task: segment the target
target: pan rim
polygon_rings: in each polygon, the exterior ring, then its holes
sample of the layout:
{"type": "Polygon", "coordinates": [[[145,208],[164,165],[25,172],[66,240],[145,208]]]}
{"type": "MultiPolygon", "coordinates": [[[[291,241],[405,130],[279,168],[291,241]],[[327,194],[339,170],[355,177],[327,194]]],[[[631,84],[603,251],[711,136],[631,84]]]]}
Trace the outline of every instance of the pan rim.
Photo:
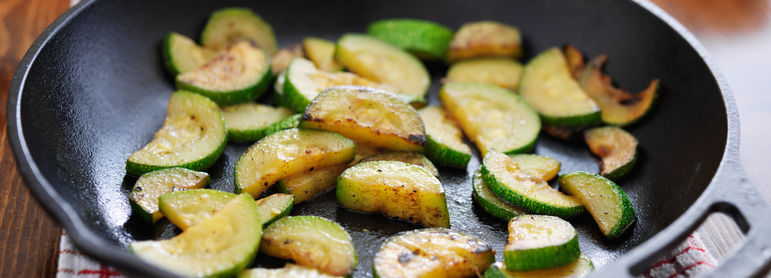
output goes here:
{"type": "MultiPolygon", "coordinates": [[[[16,70],[10,86],[7,107],[7,132],[18,168],[27,186],[41,205],[68,233],[76,247],[84,253],[111,265],[128,274],[139,274],[163,277],[170,277],[175,275],[141,260],[128,252],[116,252],[103,248],[107,243],[88,228],[80,217],[43,175],[32,157],[22,129],[21,118],[21,100],[23,96],[23,89],[31,67],[41,51],[63,27],[98,0],[83,0],[60,16],[40,34],[27,51],[16,70]]],[[[721,160],[710,182],[692,205],[671,223],[655,235],[628,251],[618,259],[621,260],[642,247],[657,235],[672,229],[672,224],[689,214],[696,204],[704,200],[707,191],[716,186],[716,177],[726,170],[727,161],[738,161],[738,154],[740,131],[738,111],[733,95],[724,77],[699,41],[684,26],[663,10],[651,2],[643,0],[633,0],[632,2],[660,20],[687,42],[703,61],[712,75],[720,91],[726,115],[727,136],[721,160]]]]}

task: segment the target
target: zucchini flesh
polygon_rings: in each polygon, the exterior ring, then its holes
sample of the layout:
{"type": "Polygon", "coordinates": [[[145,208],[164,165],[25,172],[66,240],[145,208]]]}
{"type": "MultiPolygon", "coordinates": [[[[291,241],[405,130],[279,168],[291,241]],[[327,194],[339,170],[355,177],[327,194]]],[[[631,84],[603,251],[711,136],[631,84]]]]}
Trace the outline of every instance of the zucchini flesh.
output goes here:
{"type": "Polygon", "coordinates": [[[436,60],[444,58],[448,45],[452,39],[453,35],[453,31],[446,27],[437,23],[425,20],[413,19],[385,19],[370,23],[367,29],[367,34],[373,37],[378,38],[400,48],[408,51],[420,58],[426,60],[436,60]]]}
{"type": "Polygon", "coordinates": [[[382,213],[388,216],[430,227],[449,227],[449,214],[447,208],[445,193],[440,181],[426,170],[418,166],[398,161],[372,161],[358,164],[344,171],[338,179],[336,193],[338,204],[350,210],[374,213],[382,213]]]}
{"type": "Polygon", "coordinates": [[[161,219],[163,216],[158,207],[158,198],[162,195],[166,193],[203,187],[209,184],[210,178],[206,172],[200,172],[182,168],[171,168],[150,172],[142,175],[137,181],[131,191],[129,198],[136,211],[149,223],[154,223],[161,219]]]}
{"type": "Polygon", "coordinates": [[[501,199],[492,192],[484,181],[482,177],[481,171],[476,171],[472,178],[472,190],[473,196],[478,203],[486,212],[495,217],[503,220],[508,221],[512,218],[519,215],[523,215],[528,212],[523,209],[515,206],[501,199]]]}
{"type": "Polygon", "coordinates": [[[598,175],[582,172],[575,172],[559,176],[559,181],[561,188],[567,192],[576,196],[584,203],[605,236],[611,239],[617,238],[634,223],[635,216],[634,207],[625,192],[618,186],[610,180],[598,175]]]}
{"type": "Polygon", "coordinates": [[[474,57],[487,56],[507,57],[516,59],[520,57],[522,52],[521,37],[519,30],[515,27],[492,21],[475,22],[465,23],[456,33],[449,45],[447,53],[447,60],[449,64],[460,60],[474,57]]]}
{"type": "Polygon", "coordinates": [[[165,38],[163,46],[163,53],[166,67],[169,72],[174,75],[194,70],[200,67],[216,56],[216,52],[199,46],[191,39],[175,32],[172,32],[165,38]]]}
{"type": "Polygon", "coordinates": [[[186,230],[177,236],[168,240],[152,241],[138,241],[130,244],[128,249],[147,262],[185,276],[233,276],[246,267],[254,258],[259,247],[262,225],[260,217],[257,212],[256,205],[251,196],[245,194],[236,197],[223,208],[206,220],[186,230]]]}
{"type": "Polygon", "coordinates": [[[224,106],[251,101],[257,98],[268,86],[272,77],[269,64],[270,59],[262,50],[247,42],[241,42],[234,45],[225,52],[214,58],[198,69],[178,75],[176,81],[178,88],[198,93],[210,98],[218,104],[224,106]]]}
{"type": "Polygon", "coordinates": [[[446,229],[439,229],[433,228],[408,231],[400,233],[388,239],[381,247],[374,259],[374,276],[383,278],[398,277],[471,277],[480,273],[493,263],[495,253],[489,244],[473,236],[446,229]]]}
{"type": "Polygon", "coordinates": [[[333,276],[319,271],[313,268],[306,267],[290,263],[287,263],[283,268],[273,269],[259,268],[247,269],[238,274],[238,278],[283,278],[287,277],[298,278],[328,278],[343,277],[341,276],[333,276]]]}
{"type": "Polygon", "coordinates": [[[607,60],[607,56],[601,55],[591,61],[583,72],[579,80],[581,85],[584,90],[602,109],[602,121],[608,124],[615,125],[624,126],[632,124],[640,120],[650,110],[657,95],[659,84],[659,79],[654,79],[646,89],[639,93],[633,94],[627,91],[614,87],[611,82],[610,78],[602,72],[602,68],[607,60]]]}
{"type": "Polygon", "coordinates": [[[492,85],[480,83],[449,82],[445,84],[438,95],[447,110],[457,121],[463,131],[476,145],[484,157],[491,149],[508,154],[526,152],[532,150],[541,127],[541,122],[537,114],[522,98],[510,91],[492,85]]]}
{"type": "Polygon", "coordinates": [[[378,39],[364,35],[354,34],[345,34],[338,40],[335,56],[336,60],[349,70],[368,79],[398,88],[399,93],[421,97],[425,97],[430,83],[430,77],[426,69],[421,62],[412,55],[396,47],[378,39]]]}
{"type": "Polygon", "coordinates": [[[317,130],[288,129],[277,132],[262,139],[248,149],[236,162],[234,178],[237,192],[247,192],[254,196],[258,196],[277,181],[283,178],[317,168],[350,162],[354,158],[355,146],[351,140],[334,133],[317,130]]]}
{"type": "Polygon", "coordinates": [[[266,227],[279,219],[288,215],[292,210],[294,203],[294,196],[292,195],[280,193],[276,193],[257,200],[258,211],[262,218],[264,227],[266,227]]]}
{"type": "Polygon", "coordinates": [[[593,153],[602,159],[600,163],[600,174],[612,180],[618,180],[629,172],[635,164],[637,159],[637,148],[638,142],[634,136],[622,129],[617,127],[601,127],[587,130],[584,135],[585,140],[588,146],[593,153]]]}
{"type": "Polygon", "coordinates": [[[585,62],[584,64],[583,56],[580,51],[571,45],[566,45],[562,50],[567,62],[570,72],[574,79],[580,80],[581,76],[584,71],[585,67],[585,62]]]}
{"type": "Polygon", "coordinates": [[[333,72],[343,71],[343,66],[334,59],[335,43],[324,39],[313,37],[306,37],[302,42],[307,58],[315,64],[316,68],[324,71],[333,72]]]}
{"type": "Polygon", "coordinates": [[[394,91],[393,87],[383,85],[359,76],[355,74],[346,72],[328,72],[316,69],[313,63],[306,59],[302,58],[297,58],[293,60],[287,73],[285,85],[282,91],[289,106],[296,111],[303,111],[310,102],[323,90],[335,86],[345,85],[364,86],[382,89],[388,91],[394,91]]]}
{"type": "Polygon", "coordinates": [[[474,82],[487,83],[511,90],[515,90],[518,88],[520,77],[522,70],[522,65],[514,60],[507,58],[475,58],[462,61],[452,64],[447,73],[447,81],[454,82],[474,82]]]}
{"type": "Polygon", "coordinates": [[[537,177],[545,181],[548,181],[554,178],[558,173],[562,164],[558,161],[549,157],[532,154],[516,154],[514,155],[509,155],[512,161],[517,164],[520,170],[525,174],[537,177]]]}
{"type": "Polygon", "coordinates": [[[247,8],[232,7],[218,10],[211,14],[201,34],[201,41],[202,45],[208,48],[219,50],[225,49],[231,45],[243,40],[250,41],[256,44],[270,55],[276,53],[278,49],[276,39],[271,26],[258,15],[247,8]]]}
{"type": "Polygon", "coordinates": [[[295,58],[302,58],[304,55],[302,46],[296,43],[289,46],[283,48],[279,50],[276,54],[271,57],[271,70],[274,75],[287,70],[291,63],[295,58]]]}
{"type": "Polygon", "coordinates": [[[184,231],[212,217],[215,213],[223,208],[232,200],[239,195],[211,189],[195,189],[190,190],[173,192],[160,196],[158,203],[160,210],[172,224],[184,231]]]}
{"type": "Polygon", "coordinates": [[[156,132],[153,140],[142,148],[129,156],[126,167],[128,173],[138,176],[151,171],[167,168],[179,167],[199,171],[204,170],[213,164],[223,152],[227,136],[224,119],[217,105],[206,97],[185,91],[176,91],[170,98],[167,111],[167,116],[161,129],[156,132]]]}
{"type": "Polygon", "coordinates": [[[507,270],[504,264],[500,262],[497,262],[491,265],[485,272],[483,278],[538,278],[542,277],[565,278],[578,278],[586,276],[593,271],[594,267],[592,262],[586,255],[582,254],[576,261],[564,266],[550,269],[527,271],[513,271],[507,270]]]}
{"type": "Polygon", "coordinates": [[[228,131],[228,140],[233,142],[256,141],[264,137],[281,129],[294,128],[299,122],[299,116],[292,119],[287,119],[295,113],[287,108],[275,108],[271,106],[255,103],[244,103],[231,106],[221,107],[222,114],[223,114],[228,131]]]}
{"type": "Polygon", "coordinates": [[[376,161],[399,161],[414,165],[419,166],[423,168],[436,177],[439,177],[439,171],[433,164],[430,160],[421,154],[416,152],[386,152],[388,153],[379,154],[365,158],[361,162],[376,161]]]}
{"type": "Polygon", "coordinates": [[[553,216],[539,215],[522,215],[511,219],[508,226],[509,234],[507,242],[504,248],[504,256],[507,269],[517,271],[526,271],[542,269],[549,269],[566,265],[576,261],[581,254],[578,243],[578,236],[576,231],[569,222],[553,216]]]}
{"type": "Polygon", "coordinates": [[[293,175],[282,179],[277,182],[278,191],[288,194],[294,195],[295,203],[298,204],[309,200],[330,190],[335,187],[338,177],[344,170],[348,168],[348,164],[341,164],[322,168],[311,171],[293,175]]]}
{"type": "Polygon", "coordinates": [[[357,255],[350,236],[340,225],[327,219],[315,216],[292,216],[279,219],[264,230],[260,247],[262,252],[268,255],[280,258],[294,260],[297,264],[313,268],[330,275],[344,276],[352,273],[358,262],[357,255]]]}
{"type": "Polygon", "coordinates": [[[483,160],[481,171],[484,180],[495,194],[501,198],[532,213],[539,214],[553,215],[565,218],[577,216],[585,211],[583,204],[575,197],[566,195],[549,186],[543,179],[525,174],[519,168],[509,157],[501,153],[492,151],[488,153],[483,160]]]}
{"type": "Polygon", "coordinates": [[[586,94],[578,83],[572,77],[564,54],[558,48],[550,48],[531,60],[523,69],[520,83],[519,92],[541,115],[545,124],[560,126],[590,126],[601,123],[601,116],[600,107],[586,94]]]}
{"type": "Polygon", "coordinates": [[[428,106],[417,111],[425,125],[427,140],[425,146],[425,152],[427,157],[436,163],[441,165],[459,167],[465,167],[471,159],[471,149],[462,141],[462,134],[457,124],[441,107],[433,106],[428,106]]]}
{"type": "Polygon", "coordinates": [[[423,122],[413,108],[398,98],[394,94],[368,87],[342,86],[336,86],[325,90],[316,97],[311,104],[307,106],[303,114],[300,127],[326,130],[338,133],[357,142],[391,150],[404,151],[422,151],[426,138],[423,122]]]}

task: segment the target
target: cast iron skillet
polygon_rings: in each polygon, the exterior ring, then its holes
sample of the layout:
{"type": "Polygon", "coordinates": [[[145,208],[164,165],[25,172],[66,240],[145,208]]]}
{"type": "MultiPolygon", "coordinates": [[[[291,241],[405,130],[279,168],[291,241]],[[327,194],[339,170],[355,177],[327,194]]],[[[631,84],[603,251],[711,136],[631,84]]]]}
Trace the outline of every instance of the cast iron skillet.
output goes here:
{"type": "MultiPolygon", "coordinates": [[[[771,253],[771,238],[763,235],[771,223],[768,206],[748,181],[738,161],[739,124],[736,107],[726,85],[706,59],[703,50],[685,29],[652,4],[612,0],[488,1],[337,1],[215,1],[192,4],[187,1],[116,0],[112,1],[85,1],[59,18],[36,41],[22,61],[12,82],[8,106],[8,129],[19,167],[35,197],[61,223],[82,251],[131,275],[168,277],[172,275],[131,255],[125,247],[130,241],[174,235],[174,229],[167,222],[151,227],[133,216],[126,196],[137,178],[125,175],[125,158],[148,142],[163,122],[168,98],[175,86],[163,69],[160,51],[162,37],[173,30],[196,38],[210,11],[227,6],[250,6],[272,24],[282,46],[312,35],[334,39],[346,32],[363,32],[368,21],[393,17],[425,18],[456,28],[468,21],[491,19],[519,26],[524,35],[526,60],[548,47],[571,43],[590,56],[606,53],[611,59],[606,71],[623,87],[638,91],[653,78],[661,78],[662,89],[656,107],[644,121],[627,129],[640,140],[640,161],[629,177],[620,182],[634,203],[638,217],[633,228],[617,241],[605,240],[589,215],[572,221],[580,233],[580,247],[597,265],[596,276],[611,277],[640,275],[654,259],[681,240],[711,212],[722,211],[731,214],[748,237],[744,245],[711,274],[718,276],[745,277],[763,269],[771,253]]],[[[355,277],[371,274],[371,261],[381,242],[389,235],[419,226],[348,211],[337,207],[332,193],[295,207],[293,214],[315,214],[338,221],[352,234],[360,258],[355,277]]],[[[480,166],[477,154],[466,170],[441,169],[441,180],[447,192],[452,229],[476,235],[493,244],[501,261],[506,232],[505,224],[486,215],[471,199],[469,175],[480,166]]],[[[560,159],[563,173],[578,170],[597,171],[596,160],[581,142],[565,142],[542,135],[535,152],[560,159]]],[[[232,171],[235,160],[248,145],[230,145],[221,159],[210,170],[214,188],[233,192],[232,171]]],[[[441,64],[428,64],[434,80],[430,93],[432,103],[437,104],[438,79],[447,69],[441,64]]],[[[256,259],[266,266],[279,266],[284,263],[261,256],[256,259]]]]}

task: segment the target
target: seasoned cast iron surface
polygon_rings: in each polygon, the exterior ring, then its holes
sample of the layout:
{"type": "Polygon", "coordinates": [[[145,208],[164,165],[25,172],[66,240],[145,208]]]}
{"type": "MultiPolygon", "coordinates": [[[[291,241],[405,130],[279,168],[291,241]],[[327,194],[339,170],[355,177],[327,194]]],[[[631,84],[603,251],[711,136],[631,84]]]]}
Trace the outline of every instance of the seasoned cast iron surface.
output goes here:
{"type": "MultiPolygon", "coordinates": [[[[579,231],[581,248],[599,268],[652,236],[682,214],[704,190],[717,168],[726,139],[726,118],[721,96],[709,71],[695,51],[670,28],[634,3],[614,0],[590,1],[493,1],[481,3],[469,1],[263,1],[206,1],[192,5],[188,0],[154,1],[117,0],[95,2],[61,29],[43,49],[31,68],[21,101],[21,121],[25,138],[35,162],[48,180],[94,232],[121,253],[130,241],[172,236],[177,231],[165,220],[154,227],[143,223],[131,210],[127,195],[136,178],[125,174],[125,158],[149,141],[163,122],[168,98],[174,90],[173,79],[164,71],[160,48],[163,37],[172,30],[196,39],[210,11],[229,6],[249,6],[271,23],[282,47],[299,41],[305,36],[319,36],[334,40],[345,32],[363,32],[368,22],[388,17],[412,17],[434,20],[455,29],[467,21],[492,19],[518,26],[524,35],[525,61],[548,47],[571,43],[590,56],[605,53],[611,58],[606,70],[620,86],[636,92],[645,87],[652,78],[660,78],[662,86],[655,108],[641,123],[628,128],[640,141],[640,159],[631,174],[618,184],[629,194],[637,213],[636,223],[622,238],[614,242],[605,240],[588,214],[572,221],[579,231]]],[[[332,192],[317,199],[296,206],[292,215],[310,214],[323,216],[339,222],[353,237],[359,256],[356,277],[370,273],[372,258],[385,238],[398,232],[420,227],[377,215],[367,215],[338,208],[332,192]]],[[[487,215],[472,201],[469,175],[479,167],[479,157],[476,153],[467,169],[440,168],[442,183],[446,191],[452,229],[478,236],[493,245],[500,261],[507,233],[505,223],[487,215]]],[[[567,142],[541,135],[535,153],[556,158],[563,163],[561,173],[579,170],[597,172],[597,161],[581,141],[567,142]]],[[[228,144],[224,154],[210,170],[213,188],[233,192],[233,165],[248,145],[228,144]]],[[[438,104],[436,97],[446,66],[431,62],[428,66],[433,78],[430,94],[431,104],[438,104]]],[[[260,255],[257,260],[276,267],[283,263],[260,255]]]]}

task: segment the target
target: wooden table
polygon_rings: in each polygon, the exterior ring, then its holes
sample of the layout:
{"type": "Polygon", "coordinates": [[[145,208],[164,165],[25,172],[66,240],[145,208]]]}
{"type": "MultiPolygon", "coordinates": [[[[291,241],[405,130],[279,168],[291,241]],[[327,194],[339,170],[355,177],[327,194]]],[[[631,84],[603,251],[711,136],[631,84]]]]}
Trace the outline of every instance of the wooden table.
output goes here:
{"type": "MultiPolygon", "coordinates": [[[[46,213],[29,192],[17,169],[10,145],[7,141],[6,114],[8,91],[13,74],[19,62],[29,46],[43,29],[68,8],[70,0],[1,0],[0,5],[0,228],[0,273],[7,277],[51,277],[55,275],[61,227],[46,213]]],[[[715,33],[715,28],[704,25],[711,20],[700,20],[682,6],[689,3],[699,5],[701,1],[689,0],[657,0],[656,2],[680,18],[691,28],[695,30],[722,69],[734,91],[742,122],[742,160],[752,180],[759,186],[766,197],[771,200],[771,144],[767,144],[771,132],[767,127],[767,122],[771,120],[771,66],[771,56],[767,53],[771,46],[771,24],[768,11],[753,16],[758,23],[752,28],[742,27],[740,35],[732,33],[731,28],[715,33]],[[755,50],[753,56],[744,56],[743,52],[755,50]]],[[[740,234],[725,217],[709,217],[701,231],[705,242],[717,257],[721,257],[741,238],[740,234]]],[[[737,14],[757,13],[758,8],[742,10],[737,14]]],[[[736,2],[759,2],[768,4],[766,0],[736,2]]],[[[714,7],[724,12],[726,7],[714,7]]],[[[702,10],[696,10],[704,14],[710,14],[702,10]]],[[[717,16],[725,17],[721,11],[717,16]]]]}

